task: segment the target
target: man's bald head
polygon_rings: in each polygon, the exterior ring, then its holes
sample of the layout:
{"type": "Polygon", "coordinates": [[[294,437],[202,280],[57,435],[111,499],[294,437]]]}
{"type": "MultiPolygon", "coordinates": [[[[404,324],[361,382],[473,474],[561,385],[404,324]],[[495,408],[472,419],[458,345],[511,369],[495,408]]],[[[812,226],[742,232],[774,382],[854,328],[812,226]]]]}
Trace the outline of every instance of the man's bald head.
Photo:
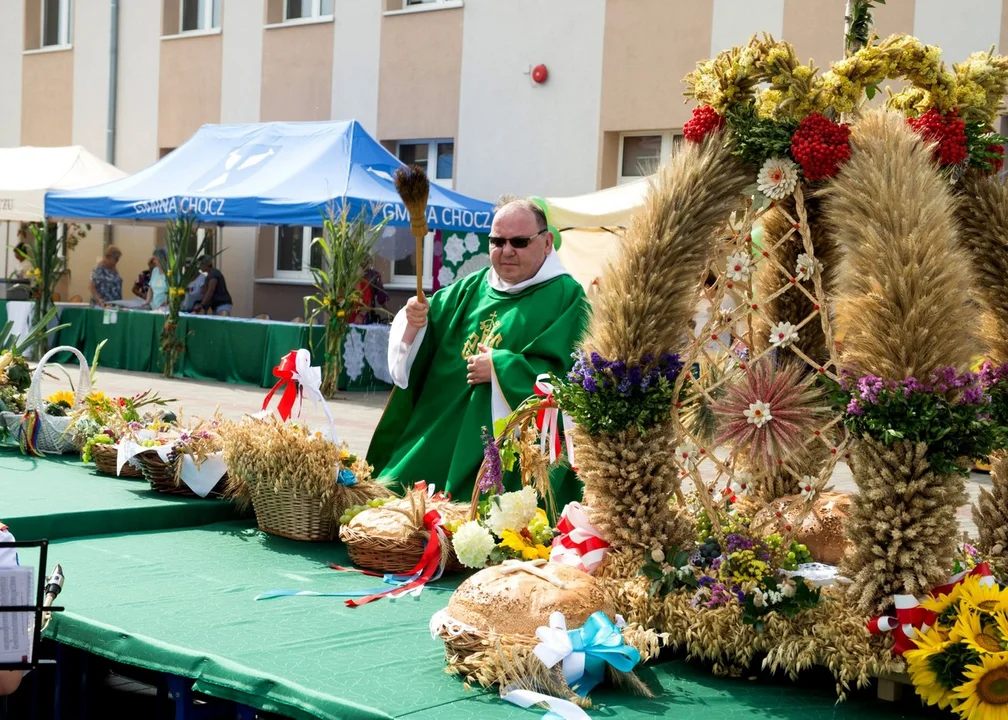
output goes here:
{"type": "Polygon", "coordinates": [[[553,238],[548,229],[546,215],[538,205],[530,200],[515,198],[504,200],[497,206],[490,233],[491,243],[490,253],[492,266],[500,278],[505,282],[512,285],[528,280],[535,276],[552,250],[553,238]]]}

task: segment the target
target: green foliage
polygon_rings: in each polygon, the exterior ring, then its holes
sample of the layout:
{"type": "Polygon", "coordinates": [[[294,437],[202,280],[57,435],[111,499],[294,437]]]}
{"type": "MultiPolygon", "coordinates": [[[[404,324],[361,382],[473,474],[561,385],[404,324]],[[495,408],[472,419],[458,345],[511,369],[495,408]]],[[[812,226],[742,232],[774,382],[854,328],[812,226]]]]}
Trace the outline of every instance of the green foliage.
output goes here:
{"type": "Polygon", "coordinates": [[[799,123],[791,117],[774,120],[758,117],[752,103],[750,103],[732,108],[725,116],[726,121],[733,132],[733,144],[730,151],[745,162],[759,167],[770,157],[790,158],[791,139],[799,123]]]}
{"type": "MultiPolygon", "coordinates": [[[[875,5],[884,5],[887,0],[854,0],[851,4],[851,16],[846,19],[848,23],[845,38],[845,51],[852,54],[867,45],[874,25],[872,11],[875,5]]],[[[867,90],[878,90],[877,86],[870,86],[867,90]]],[[[870,100],[874,95],[874,91],[867,96],[870,100]]]]}
{"type": "Polygon", "coordinates": [[[1008,143],[1008,139],[996,132],[986,123],[975,121],[965,123],[965,127],[967,142],[967,148],[970,166],[986,173],[993,172],[996,166],[996,162],[1004,159],[1004,153],[989,149],[993,146],[1001,147],[1008,143]]]}
{"type": "Polygon", "coordinates": [[[658,556],[657,560],[653,555],[649,556],[647,561],[641,569],[640,573],[651,580],[648,593],[650,598],[656,596],[662,597],[679,589],[688,589],[695,590],[698,586],[698,580],[689,561],[689,553],[685,551],[671,552],[658,556]],[[671,562],[667,562],[667,558],[671,558],[671,562]]]}
{"type": "MultiPolygon", "coordinates": [[[[742,620],[744,624],[753,625],[756,632],[762,632],[765,628],[764,620],[767,615],[774,612],[789,618],[794,618],[800,613],[817,605],[821,598],[821,590],[806,583],[804,579],[799,576],[793,576],[795,591],[791,597],[784,597],[778,602],[757,606],[755,593],[746,594],[743,604],[742,620]]],[[[762,584],[768,593],[773,592],[781,592],[783,586],[773,577],[768,577],[763,580],[762,584]]]]}
{"type": "Polygon", "coordinates": [[[552,376],[551,381],[555,387],[554,396],[558,405],[574,419],[575,423],[589,434],[614,433],[634,427],[642,436],[649,429],[668,420],[673,402],[674,385],[662,377],[645,393],[628,397],[622,395],[613,388],[604,388],[590,393],[581,384],[568,382],[557,376],[552,376]]]}
{"type": "Polygon", "coordinates": [[[184,351],[186,341],[179,335],[178,319],[187,288],[197,277],[203,258],[213,258],[219,253],[213,253],[213,232],[209,229],[197,246],[194,254],[189,254],[193,241],[198,235],[199,224],[193,216],[182,216],[167,222],[165,247],[167,262],[164,271],[168,288],[168,315],[162,330],[160,345],[163,365],[162,372],[165,377],[174,376],[178,361],[184,351]]]}
{"type": "Polygon", "coordinates": [[[359,308],[362,296],[359,286],[363,281],[377,242],[382,235],[387,219],[379,219],[376,210],[363,211],[351,221],[346,206],[338,214],[334,206],[330,206],[323,221],[323,236],[315,239],[312,244],[321,250],[321,267],[310,268],[313,276],[315,293],[304,298],[305,318],[310,325],[324,318],[325,324],[322,393],[329,397],[336,393],[339,374],[342,368],[342,342],[353,313],[359,308]]]}
{"type": "Polygon", "coordinates": [[[952,690],[966,682],[965,670],[968,665],[979,664],[980,656],[978,651],[965,642],[958,642],[949,646],[942,652],[931,655],[928,659],[929,667],[935,674],[938,684],[948,690],[952,690]]]}

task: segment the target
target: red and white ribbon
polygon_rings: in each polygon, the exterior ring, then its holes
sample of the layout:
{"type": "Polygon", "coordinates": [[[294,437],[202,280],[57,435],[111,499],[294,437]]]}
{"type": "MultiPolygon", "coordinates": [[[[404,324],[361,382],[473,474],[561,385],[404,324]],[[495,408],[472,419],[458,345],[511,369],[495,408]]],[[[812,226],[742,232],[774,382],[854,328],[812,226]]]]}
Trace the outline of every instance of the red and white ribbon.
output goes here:
{"type": "Polygon", "coordinates": [[[584,508],[577,502],[571,502],[564,508],[557,526],[561,534],[553,540],[550,556],[550,561],[572,566],[590,574],[597,568],[609,551],[610,544],[603,538],[602,534],[590,521],[584,508]]]}
{"type": "MultiPolygon", "coordinates": [[[[921,606],[923,600],[910,595],[898,594],[893,596],[895,608],[895,615],[874,617],[868,623],[868,629],[872,634],[893,633],[895,641],[893,651],[898,655],[916,648],[915,638],[920,634],[926,633],[938,618],[935,613],[921,606]]],[[[968,576],[977,576],[981,578],[980,583],[986,585],[992,585],[996,582],[987,563],[981,563],[968,571],[964,571],[950,578],[949,582],[933,589],[927,595],[935,598],[940,595],[947,595],[968,576]]]]}
{"type": "Polygon", "coordinates": [[[540,374],[537,378],[534,389],[535,395],[543,398],[543,402],[536,416],[536,424],[540,433],[541,451],[545,454],[549,448],[550,463],[556,463],[561,451],[561,434],[560,421],[562,420],[565,432],[563,433],[567,451],[568,461],[572,467],[576,467],[574,456],[574,445],[571,431],[574,426],[572,418],[557,407],[553,396],[554,388],[549,381],[549,374],[540,374]]]}

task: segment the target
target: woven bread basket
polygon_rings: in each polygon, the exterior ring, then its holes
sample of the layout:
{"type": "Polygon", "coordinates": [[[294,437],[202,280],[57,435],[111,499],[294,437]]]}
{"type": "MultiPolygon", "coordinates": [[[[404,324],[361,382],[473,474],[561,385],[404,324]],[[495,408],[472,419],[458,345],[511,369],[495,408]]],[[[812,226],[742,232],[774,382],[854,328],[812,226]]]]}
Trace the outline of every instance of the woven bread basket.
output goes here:
{"type": "Polygon", "coordinates": [[[121,470],[117,475],[118,447],[112,444],[95,444],[91,451],[92,459],[98,472],[102,474],[126,478],[137,479],[144,478],[141,470],[133,464],[128,462],[123,465],[121,470]]]}
{"type": "MultiPolygon", "coordinates": [[[[369,508],[354,516],[349,523],[340,527],[339,536],[346,546],[351,560],[355,566],[377,572],[400,574],[413,571],[424,552],[429,534],[423,526],[422,520],[427,511],[434,509],[440,513],[444,523],[464,521],[469,513],[468,504],[454,503],[444,500],[429,500],[422,492],[412,492],[407,498],[391,501],[377,508],[369,508]]],[[[450,550],[445,572],[457,572],[464,569],[455,556],[454,550],[450,550]]]]}

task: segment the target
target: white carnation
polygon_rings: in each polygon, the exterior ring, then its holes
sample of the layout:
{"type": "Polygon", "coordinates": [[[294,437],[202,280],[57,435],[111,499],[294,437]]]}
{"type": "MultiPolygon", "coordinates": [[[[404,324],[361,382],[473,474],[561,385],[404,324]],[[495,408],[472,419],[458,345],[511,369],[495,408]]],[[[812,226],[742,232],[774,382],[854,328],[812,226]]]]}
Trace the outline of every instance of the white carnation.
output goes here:
{"type": "Polygon", "coordinates": [[[452,537],[452,544],[459,562],[470,568],[483,568],[496,542],[488,530],[476,521],[467,521],[457,528],[452,537]]]}
{"type": "Polygon", "coordinates": [[[525,528],[535,515],[538,507],[538,495],[534,488],[527,486],[520,491],[505,493],[492,499],[487,524],[497,537],[502,537],[504,530],[512,530],[518,532],[525,528]]]}

